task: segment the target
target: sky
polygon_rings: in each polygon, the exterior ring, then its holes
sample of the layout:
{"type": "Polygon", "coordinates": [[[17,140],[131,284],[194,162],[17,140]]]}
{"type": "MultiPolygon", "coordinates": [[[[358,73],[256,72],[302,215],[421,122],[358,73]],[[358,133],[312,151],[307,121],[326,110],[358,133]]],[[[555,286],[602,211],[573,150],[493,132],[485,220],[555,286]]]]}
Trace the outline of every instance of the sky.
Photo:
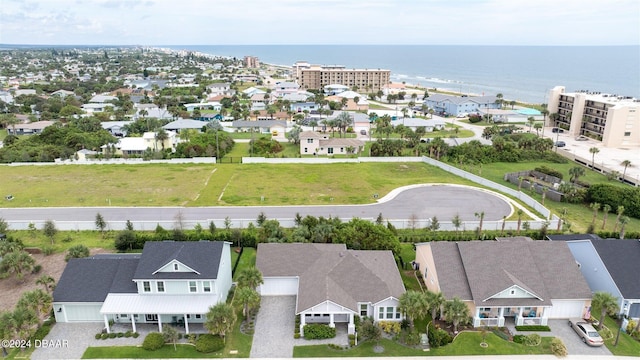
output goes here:
{"type": "Polygon", "coordinates": [[[465,45],[640,45],[640,1],[635,0],[332,0],[0,0],[0,44],[75,45],[248,45],[273,44],[385,44],[465,45]]]}

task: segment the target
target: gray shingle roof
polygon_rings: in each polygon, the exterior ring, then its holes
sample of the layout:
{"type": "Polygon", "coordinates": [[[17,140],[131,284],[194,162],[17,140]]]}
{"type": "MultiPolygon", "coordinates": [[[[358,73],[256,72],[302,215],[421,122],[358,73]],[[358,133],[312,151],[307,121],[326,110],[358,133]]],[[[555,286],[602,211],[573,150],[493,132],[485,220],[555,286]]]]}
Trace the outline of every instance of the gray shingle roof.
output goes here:
{"type": "Polygon", "coordinates": [[[405,290],[392,253],[388,251],[354,250],[347,250],[345,244],[275,244],[263,243],[258,245],[256,265],[264,277],[279,276],[299,276],[299,285],[297,303],[297,313],[328,300],[358,312],[357,302],[370,302],[375,303],[390,297],[399,298],[405,290]]]}
{"type": "Polygon", "coordinates": [[[601,240],[592,239],[591,241],[614,281],[625,299],[640,299],[640,240],[623,240],[611,239],[601,240]]]}
{"type": "Polygon", "coordinates": [[[140,258],[136,256],[120,256],[108,257],[98,256],[90,258],[70,259],[53,293],[54,302],[103,302],[109,292],[126,293],[137,293],[137,288],[132,279],[133,274],[140,258]]]}
{"type": "Polygon", "coordinates": [[[213,242],[205,241],[193,242],[189,241],[185,242],[161,241],[149,241],[145,243],[140,261],[133,277],[134,280],[151,279],[216,279],[224,243],[219,241],[213,242]],[[174,260],[176,260],[199,273],[199,275],[191,272],[165,272],[154,274],[157,270],[174,260]]]}
{"type": "Polygon", "coordinates": [[[532,241],[471,241],[469,242],[433,242],[431,245],[442,292],[448,298],[456,296],[464,300],[473,300],[476,305],[492,306],[497,305],[551,305],[551,299],[587,299],[591,297],[591,291],[576,265],[573,257],[565,242],[532,241]],[[491,297],[514,285],[518,286],[541,299],[518,299],[522,304],[515,304],[513,299],[500,299],[491,297]]]}

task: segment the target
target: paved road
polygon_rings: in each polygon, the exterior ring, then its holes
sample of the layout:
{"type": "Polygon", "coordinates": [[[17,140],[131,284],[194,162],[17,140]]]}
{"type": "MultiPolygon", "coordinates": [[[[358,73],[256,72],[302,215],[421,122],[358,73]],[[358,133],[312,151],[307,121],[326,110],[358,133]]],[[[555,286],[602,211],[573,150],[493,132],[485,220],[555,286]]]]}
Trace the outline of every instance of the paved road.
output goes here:
{"type": "Polygon", "coordinates": [[[364,218],[376,218],[381,212],[385,218],[399,220],[424,219],[436,216],[442,221],[448,221],[458,214],[463,221],[476,220],[475,213],[484,211],[486,221],[501,219],[511,214],[512,208],[506,200],[489,192],[469,187],[444,185],[409,186],[400,191],[395,191],[375,204],[334,206],[273,206],[178,207],[112,207],[70,208],[0,208],[0,217],[9,222],[16,221],[94,221],[96,213],[100,213],[106,221],[175,221],[177,213],[181,213],[184,221],[205,221],[217,219],[256,219],[261,211],[270,219],[293,219],[297,213],[301,215],[347,218],[357,217],[364,218]]]}

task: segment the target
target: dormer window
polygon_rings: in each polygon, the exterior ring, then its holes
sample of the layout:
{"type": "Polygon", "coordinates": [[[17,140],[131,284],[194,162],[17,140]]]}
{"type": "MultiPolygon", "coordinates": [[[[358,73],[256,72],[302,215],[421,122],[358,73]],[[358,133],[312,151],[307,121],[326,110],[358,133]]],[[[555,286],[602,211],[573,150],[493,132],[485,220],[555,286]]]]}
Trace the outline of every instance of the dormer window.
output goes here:
{"type": "Polygon", "coordinates": [[[174,271],[178,271],[179,269],[179,265],[176,263],[174,263],[174,271]]]}

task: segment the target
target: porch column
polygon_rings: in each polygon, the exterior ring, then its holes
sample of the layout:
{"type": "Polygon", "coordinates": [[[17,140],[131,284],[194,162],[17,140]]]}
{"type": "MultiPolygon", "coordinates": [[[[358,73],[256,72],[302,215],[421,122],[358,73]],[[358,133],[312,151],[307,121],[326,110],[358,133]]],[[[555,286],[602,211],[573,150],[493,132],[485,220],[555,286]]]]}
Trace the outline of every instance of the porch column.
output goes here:
{"type": "Polygon", "coordinates": [[[107,314],[105,314],[104,317],[104,323],[108,334],[109,332],[110,334],[110,329],[109,322],[107,316],[107,314]]]}
{"type": "Polygon", "coordinates": [[[504,307],[500,307],[499,309],[498,324],[499,327],[503,327],[505,322],[504,313],[504,307]]]}
{"type": "Polygon", "coordinates": [[[189,334],[189,327],[188,323],[187,314],[184,314],[185,333],[188,334],[189,334]]]}
{"type": "Polygon", "coordinates": [[[130,314],[131,317],[132,327],[133,332],[136,332],[136,329],[135,318],[134,314],[130,314]]]}
{"type": "Polygon", "coordinates": [[[516,325],[522,325],[523,323],[522,315],[524,307],[519,307],[519,313],[517,318],[516,325]]]}
{"type": "Polygon", "coordinates": [[[546,307],[542,307],[542,311],[540,316],[541,320],[541,325],[547,325],[547,320],[548,320],[546,316],[546,307]]]}
{"type": "Polygon", "coordinates": [[[480,315],[480,308],[478,307],[476,307],[476,311],[475,315],[473,319],[473,326],[476,327],[480,326],[480,320],[481,322],[480,315]]]}
{"type": "Polygon", "coordinates": [[[348,314],[349,318],[348,329],[348,335],[355,334],[354,314],[348,314]]]}
{"type": "Polygon", "coordinates": [[[163,332],[162,325],[161,315],[159,314],[157,315],[158,319],[158,324],[159,332],[161,333],[163,332]]]}
{"type": "Polygon", "coordinates": [[[300,327],[299,331],[301,336],[303,337],[304,335],[304,330],[306,315],[303,313],[301,313],[300,316],[300,327]]]}
{"type": "Polygon", "coordinates": [[[328,314],[330,315],[330,319],[329,326],[335,328],[334,318],[334,314],[332,313],[328,314]]]}

